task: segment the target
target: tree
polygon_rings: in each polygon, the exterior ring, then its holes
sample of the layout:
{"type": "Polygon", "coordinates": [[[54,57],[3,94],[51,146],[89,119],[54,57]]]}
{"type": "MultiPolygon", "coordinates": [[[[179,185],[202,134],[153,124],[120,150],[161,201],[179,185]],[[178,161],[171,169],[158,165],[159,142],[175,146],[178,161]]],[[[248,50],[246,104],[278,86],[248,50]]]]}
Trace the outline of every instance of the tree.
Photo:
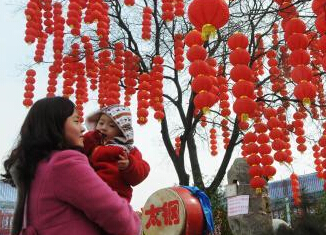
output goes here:
{"type": "Polygon", "coordinates": [[[214,219],[215,233],[218,234],[232,235],[232,232],[229,226],[227,214],[227,207],[226,198],[224,197],[224,193],[221,187],[218,187],[217,191],[215,194],[211,195],[210,201],[212,206],[213,215],[214,219]]]}
{"type": "MultiPolygon", "coordinates": [[[[252,178],[251,186],[258,189],[266,183],[263,177],[268,178],[275,174],[275,169],[271,166],[275,160],[290,165],[292,161],[291,139],[295,138],[298,151],[305,152],[307,137],[313,143],[317,143],[314,148],[319,177],[323,177],[324,165],[322,161],[326,156],[324,135],[320,138],[304,131],[303,124],[313,120],[318,132],[326,114],[321,65],[325,68],[324,45],[325,40],[324,11],[325,0],[313,0],[313,13],[310,1],[288,1],[236,0],[228,2],[227,11],[219,11],[226,3],[221,0],[166,1],[130,0],[121,1],[111,0],[77,0],[63,1],[67,6],[67,16],[62,15],[62,4],[58,2],[51,5],[51,0],[30,0],[25,11],[28,20],[25,41],[31,43],[38,41],[35,59],[37,63],[43,62],[45,44],[49,36],[53,37],[54,60],[49,70],[48,96],[54,96],[61,72],[63,80],[63,95],[69,97],[75,95],[77,107],[82,117],[83,104],[87,101],[87,83],[91,84],[89,89],[98,90],[99,102],[101,106],[119,101],[120,96],[124,91],[124,103],[129,106],[132,94],[137,93],[138,105],[137,110],[138,122],[145,125],[148,114],[148,105],[154,109],[154,117],[161,122],[161,132],[164,145],[177,173],[180,185],[190,185],[190,176],[185,167],[185,159],[189,157],[193,182],[210,196],[215,193],[225,174],[235,147],[242,145],[242,155],[247,158],[252,178]],[[203,173],[198,158],[198,145],[204,140],[211,142],[211,155],[217,155],[216,129],[221,130],[224,144],[223,161],[212,181],[206,186],[203,181],[203,173]],[[184,9],[196,2],[195,16],[184,14],[184,9]],[[227,24],[212,27],[212,21],[228,20],[227,24]],[[188,61],[182,61],[184,49],[187,53],[188,61]],[[207,124],[210,128],[209,136],[204,130],[207,124]],[[216,37],[209,37],[216,27],[216,37]],[[198,34],[202,35],[203,39],[198,39],[198,34]]],[[[34,73],[31,69],[28,74],[24,105],[32,105],[34,73]]]]}
{"type": "Polygon", "coordinates": [[[326,194],[325,191],[321,197],[320,201],[318,202],[316,210],[315,215],[320,222],[325,221],[326,217],[325,208],[326,210],[326,194]]]}

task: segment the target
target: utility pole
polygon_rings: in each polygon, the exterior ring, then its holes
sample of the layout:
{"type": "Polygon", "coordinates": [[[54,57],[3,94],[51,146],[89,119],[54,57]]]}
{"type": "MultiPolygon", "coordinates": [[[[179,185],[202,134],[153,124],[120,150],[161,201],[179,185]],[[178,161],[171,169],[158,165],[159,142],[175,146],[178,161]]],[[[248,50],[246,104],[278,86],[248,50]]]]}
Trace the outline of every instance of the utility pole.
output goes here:
{"type": "Polygon", "coordinates": [[[285,199],[286,213],[287,223],[288,223],[290,227],[291,225],[291,218],[290,211],[289,198],[287,197],[285,197],[284,201],[285,199]]]}

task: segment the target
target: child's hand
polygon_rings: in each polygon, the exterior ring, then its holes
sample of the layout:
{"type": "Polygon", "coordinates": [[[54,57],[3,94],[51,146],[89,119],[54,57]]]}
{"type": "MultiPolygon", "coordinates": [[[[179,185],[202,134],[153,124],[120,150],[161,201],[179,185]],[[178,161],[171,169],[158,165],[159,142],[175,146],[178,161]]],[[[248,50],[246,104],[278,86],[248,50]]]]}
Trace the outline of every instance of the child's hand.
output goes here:
{"type": "Polygon", "coordinates": [[[136,212],[140,219],[142,218],[143,210],[143,208],[141,208],[140,211],[136,211],[136,212]]]}
{"type": "Polygon", "coordinates": [[[99,136],[100,136],[100,144],[102,145],[106,145],[109,141],[106,135],[102,133],[99,131],[97,131],[99,136]]]}
{"type": "Polygon", "coordinates": [[[124,170],[129,166],[130,162],[130,160],[129,160],[126,152],[124,150],[122,155],[121,153],[119,156],[118,165],[118,169],[120,170],[124,170]]]}
{"type": "Polygon", "coordinates": [[[141,220],[142,216],[142,212],[140,211],[136,211],[136,213],[139,217],[141,220]]]}

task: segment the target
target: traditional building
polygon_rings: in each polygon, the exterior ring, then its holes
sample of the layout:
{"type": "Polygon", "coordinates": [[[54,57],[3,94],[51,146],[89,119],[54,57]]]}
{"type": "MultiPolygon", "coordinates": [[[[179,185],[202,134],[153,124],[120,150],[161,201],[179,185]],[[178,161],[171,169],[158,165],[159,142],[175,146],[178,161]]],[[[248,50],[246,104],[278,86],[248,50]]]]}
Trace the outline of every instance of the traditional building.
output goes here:
{"type": "MultiPolygon", "coordinates": [[[[294,207],[290,180],[288,177],[287,179],[268,183],[268,188],[273,218],[280,218],[288,221],[289,214],[298,212],[298,208],[294,207]]],[[[300,187],[302,198],[307,204],[307,211],[313,213],[314,209],[314,205],[323,194],[324,193],[323,186],[324,181],[316,177],[316,173],[311,173],[313,174],[300,175],[299,178],[300,187]]]]}
{"type": "Polygon", "coordinates": [[[0,235],[9,235],[10,233],[10,229],[12,225],[13,215],[14,211],[14,207],[16,199],[16,189],[7,184],[0,181],[0,235]]]}

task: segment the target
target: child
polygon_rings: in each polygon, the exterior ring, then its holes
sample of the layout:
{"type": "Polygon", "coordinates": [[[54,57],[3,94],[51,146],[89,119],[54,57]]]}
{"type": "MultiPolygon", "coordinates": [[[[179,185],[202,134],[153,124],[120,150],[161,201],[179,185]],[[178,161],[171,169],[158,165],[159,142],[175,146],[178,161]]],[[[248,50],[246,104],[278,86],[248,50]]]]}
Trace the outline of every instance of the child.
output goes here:
{"type": "Polygon", "coordinates": [[[89,156],[90,162],[97,173],[106,183],[122,197],[126,198],[130,202],[132,195],[132,187],[142,182],[148,175],[150,168],[147,162],[143,160],[140,152],[137,148],[133,146],[133,131],[131,119],[131,114],[129,108],[119,105],[111,105],[101,109],[86,118],[86,126],[90,131],[84,135],[84,150],[86,155],[89,156]]]}

